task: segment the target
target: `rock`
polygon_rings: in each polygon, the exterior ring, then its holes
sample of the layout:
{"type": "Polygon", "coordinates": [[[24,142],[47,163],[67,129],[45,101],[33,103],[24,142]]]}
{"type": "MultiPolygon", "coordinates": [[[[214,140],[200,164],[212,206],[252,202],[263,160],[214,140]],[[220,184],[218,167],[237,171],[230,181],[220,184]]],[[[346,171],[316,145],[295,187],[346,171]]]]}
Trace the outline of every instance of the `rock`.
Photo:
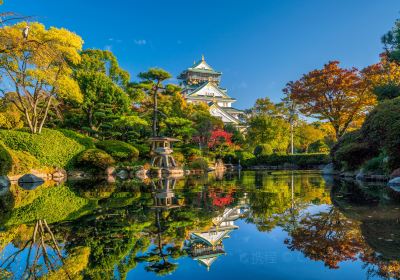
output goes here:
{"type": "Polygon", "coordinates": [[[7,176],[0,176],[0,188],[8,188],[10,185],[11,184],[10,181],[7,176]]]}
{"type": "Polygon", "coordinates": [[[397,169],[396,169],[391,173],[390,178],[393,178],[400,177],[400,168],[399,168],[397,169]]]}
{"type": "Polygon", "coordinates": [[[400,177],[397,177],[392,179],[388,182],[388,186],[393,187],[400,187],[400,177]]]}
{"type": "Polygon", "coordinates": [[[11,184],[11,183],[7,176],[0,176],[0,196],[1,196],[7,193],[11,184]]]}
{"type": "Polygon", "coordinates": [[[18,179],[18,185],[22,188],[26,190],[33,190],[44,183],[44,180],[41,178],[35,175],[31,174],[27,174],[18,179]]]}
{"type": "Polygon", "coordinates": [[[111,167],[107,167],[105,171],[105,173],[107,176],[111,176],[115,175],[116,171],[115,167],[109,166],[111,167]]]}
{"type": "Polygon", "coordinates": [[[322,174],[325,175],[332,175],[336,174],[335,170],[334,169],[333,163],[331,163],[326,165],[325,165],[323,169],[322,170],[322,174]]]}
{"type": "Polygon", "coordinates": [[[356,178],[356,179],[361,181],[365,180],[365,173],[364,175],[363,170],[361,170],[357,173],[356,178]]]}
{"type": "Polygon", "coordinates": [[[55,179],[61,179],[66,177],[67,175],[65,171],[63,170],[58,170],[52,174],[52,178],[55,179]]]}
{"type": "Polygon", "coordinates": [[[124,170],[120,170],[117,174],[117,177],[123,180],[126,180],[129,176],[129,175],[128,171],[124,170]]]}
{"type": "Polygon", "coordinates": [[[110,176],[109,174],[106,179],[107,183],[111,184],[116,182],[116,180],[114,176],[110,176]]]}

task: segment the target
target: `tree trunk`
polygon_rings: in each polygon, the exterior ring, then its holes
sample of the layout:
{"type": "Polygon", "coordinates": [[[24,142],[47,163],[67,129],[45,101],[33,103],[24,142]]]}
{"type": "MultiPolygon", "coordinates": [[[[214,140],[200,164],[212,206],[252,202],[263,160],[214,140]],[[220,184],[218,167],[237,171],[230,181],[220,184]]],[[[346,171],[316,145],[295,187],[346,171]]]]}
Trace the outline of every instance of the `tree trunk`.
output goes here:
{"type": "Polygon", "coordinates": [[[51,95],[48,99],[48,100],[44,114],[43,118],[42,118],[39,128],[37,132],[38,133],[40,134],[42,131],[43,126],[47,118],[48,112],[50,108],[52,99],[52,97],[51,95]]]}

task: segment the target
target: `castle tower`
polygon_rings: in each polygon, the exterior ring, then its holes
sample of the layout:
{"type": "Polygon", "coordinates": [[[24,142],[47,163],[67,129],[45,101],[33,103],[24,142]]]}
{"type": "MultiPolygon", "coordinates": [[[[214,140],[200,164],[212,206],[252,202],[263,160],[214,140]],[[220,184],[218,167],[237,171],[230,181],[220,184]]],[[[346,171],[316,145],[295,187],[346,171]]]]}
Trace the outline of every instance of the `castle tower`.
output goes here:
{"type": "Polygon", "coordinates": [[[240,126],[242,122],[241,119],[242,111],[234,108],[232,105],[236,100],[228,95],[227,90],[221,87],[220,86],[222,73],[214,70],[205,60],[203,55],[201,60],[182,72],[178,77],[181,81],[181,85],[183,88],[182,94],[183,94],[188,103],[205,103],[209,106],[211,115],[220,118],[224,123],[228,123],[240,126]]]}

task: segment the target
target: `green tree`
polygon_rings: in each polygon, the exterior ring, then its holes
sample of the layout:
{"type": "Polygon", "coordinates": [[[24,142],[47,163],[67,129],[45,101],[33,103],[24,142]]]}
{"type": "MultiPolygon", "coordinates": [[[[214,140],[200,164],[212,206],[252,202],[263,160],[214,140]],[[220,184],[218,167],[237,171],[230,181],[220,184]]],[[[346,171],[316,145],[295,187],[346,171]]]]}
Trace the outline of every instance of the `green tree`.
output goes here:
{"type": "Polygon", "coordinates": [[[295,136],[295,143],[298,148],[302,151],[308,153],[309,146],[313,143],[324,138],[324,134],[323,131],[317,128],[314,125],[303,122],[301,124],[296,127],[295,136]]]}
{"type": "Polygon", "coordinates": [[[158,121],[158,96],[160,89],[164,89],[162,83],[166,80],[171,78],[171,74],[164,70],[160,68],[150,68],[147,72],[143,72],[139,74],[139,78],[142,79],[142,83],[140,85],[141,88],[149,94],[153,96],[153,116],[152,133],[154,137],[158,135],[157,127],[158,121]]]}
{"type": "Polygon", "coordinates": [[[260,144],[266,144],[270,145],[272,149],[276,152],[286,152],[289,144],[289,125],[283,118],[275,117],[264,115],[252,116],[248,122],[249,127],[247,133],[247,138],[251,146],[254,147],[260,144]]]}
{"type": "Polygon", "coordinates": [[[116,58],[111,52],[107,51],[90,49],[82,52],[82,62],[75,68],[75,76],[81,89],[83,96],[83,102],[80,108],[84,111],[85,119],[83,125],[95,132],[112,127],[112,122],[119,119],[117,118],[129,110],[130,100],[127,90],[129,89],[129,76],[128,72],[120,68],[116,58]]]}

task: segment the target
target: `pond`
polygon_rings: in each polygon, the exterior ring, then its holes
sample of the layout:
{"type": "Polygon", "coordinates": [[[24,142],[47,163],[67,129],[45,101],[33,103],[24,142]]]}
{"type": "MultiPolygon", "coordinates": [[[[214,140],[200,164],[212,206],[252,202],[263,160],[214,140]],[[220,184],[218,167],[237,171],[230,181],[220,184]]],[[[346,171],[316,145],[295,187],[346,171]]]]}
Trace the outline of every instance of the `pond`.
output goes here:
{"type": "Polygon", "coordinates": [[[247,171],[241,173],[192,177],[181,179],[166,178],[141,182],[136,180],[120,181],[113,183],[98,181],[80,181],[57,184],[49,182],[33,190],[25,190],[15,185],[0,195],[0,279],[159,279],[161,275],[165,279],[277,279],[400,279],[400,203],[391,199],[385,187],[375,184],[363,185],[353,181],[338,180],[312,171],[285,171],[255,172],[247,171]]]}

